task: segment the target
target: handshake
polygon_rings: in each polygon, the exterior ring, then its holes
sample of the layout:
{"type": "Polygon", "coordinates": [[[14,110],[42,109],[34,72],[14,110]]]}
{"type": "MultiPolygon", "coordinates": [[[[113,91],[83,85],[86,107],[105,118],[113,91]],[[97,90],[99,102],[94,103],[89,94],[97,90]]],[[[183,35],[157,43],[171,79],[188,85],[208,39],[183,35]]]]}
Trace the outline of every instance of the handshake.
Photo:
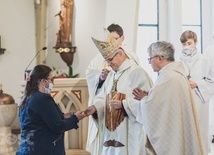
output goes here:
{"type": "MultiPolygon", "coordinates": [[[[90,106],[83,110],[79,111],[78,111],[72,114],[77,115],[75,116],[79,119],[77,120],[82,120],[84,118],[89,116],[90,115],[91,115],[96,112],[96,108],[92,105],[93,106],[90,106]]],[[[71,116],[71,113],[66,113],[65,115],[64,113],[64,118],[67,118],[71,116]]]]}

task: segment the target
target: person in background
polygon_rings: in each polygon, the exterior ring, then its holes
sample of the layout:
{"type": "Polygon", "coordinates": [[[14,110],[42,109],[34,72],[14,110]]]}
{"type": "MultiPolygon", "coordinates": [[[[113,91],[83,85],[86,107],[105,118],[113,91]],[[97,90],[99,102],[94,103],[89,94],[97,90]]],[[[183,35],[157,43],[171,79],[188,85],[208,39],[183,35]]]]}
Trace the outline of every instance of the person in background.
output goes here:
{"type": "Polygon", "coordinates": [[[144,148],[143,155],[203,155],[203,148],[201,144],[201,139],[199,130],[198,121],[195,109],[195,105],[189,84],[184,71],[183,64],[180,62],[174,62],[174,48],[172,44],[164,41],[160,41],[153,43],[149,46],[148,51],[149,56],[148,60],[152,67],[154,72],[158,72],[158,76],[156,81],[153,86],[149,91],[136,87],[133,91],[134,98],[140,101],[137,114],[137,121],[142,124],[145,132],[144,148]]]}
{"type": "MultiPolygon", "coordinates": [[[[214,143],[214,96],[209,100],[210,107],[209,110],[210,115],[209,120],[210,127],[209,125],[210,130],[209,131],[210,133],[213,137],[212,136],[212,141],[210,142],[214,143]]],[[[214,62],[214,45],[211,45],[205,49],[204,54],[207,59],[212,63],[214,62]]],[[[214,31],[213,33],[213,40],[214,38],[214,31]]]]}
{"type": "Polygon", "coordinates": [[[138,106],[139,102],[133,98],[132,89],[138,86],[143,89],[148,90],[151,88],[152,84],[151,80],[147,73],[139,66],[138,66],[134,60],[128,57],[125,51],[118,43],[115,38],[113,38],[109,33],[108,41],[99,41],[93,38],[92,39],[107,63],[112,69],[109,73],[102,88],[100,92],[94,99],[91,106],[88,107],[84,112],[87,116],[92,115],[94,120],[99,128],[99,145],[97,146],[99,149],[99,155],[126,155],[131,154],[138,155],[141,153],[140,148],[142,142],[140,137],[144,134],[140,124],[136,122],[136,113],[138,106]]]}
{"type": "MultiPolygon", "coordinates": [[[[101,54],[100,53],[95,56],[95,58],[91,60],[89,65],[86,70],[86,76],[88,87],[89,95],[89,99],[88,106],[90,106],[93,102],[94,97],[99,93],[105,81],[108,74],[111,70],[111,66],[110,68],[107,63],[101,54]]],[[[88,134],[86,146],[86,150],[90,152],[90,153],[94,155],[98,155],[98,147],[99,143],[98,132],[98,128],[93,120],[91,116],[89,118],[88,130],[88,134]]],[[[107,29],[112,37],[116,40],[121,47],[125,48],[125,46],[123,42],[125,38],[123,30],[121,26],[117,24],[112,24],[107,27],[107,29]]],[[[125,51],[129,58],[133,58],[138,65],[139,62],[137,56],[134,52],[128,52],[128,50],[125,51]]]]}
{"type": "Polygon", "coordinates": [[[212,150],[210,150],[209,129],[209,101],[214,94],[214,69],[213,64],[209,62],[207,58],[203,55],[201,53],[197,48],[197,34],[190,30],[188,30],[183,32],[180,38],[180,41],[183,47],[180,58],[184,66],[185,70],[185,74],[187,77],[194,97],[196,109],[196,113],[198,116],[199,121],[199,125],[202,137],[202,142],[204,147],[205,153],[206,154],[212,150]]]}
{"type": "Polygon", "coordinates": [[[46,155],[65,155],[64,140],[64,132],[73,129],[77,129],[79,120],[83,119],[82,111],[78,111],[74,114],[69,113],[63,114],[53,99],[49,94],[52,89],[53,85],[53,74],[51,68],[47,66],[43,65],[38,65],[33,68],[30,74],[27,78],[27,82],[25,87],[24,94],[21,100],[19,107],[19,116],[21,132],[21,137],[20,146],[15,155],[27,155],[31,154],[46,155]]]}

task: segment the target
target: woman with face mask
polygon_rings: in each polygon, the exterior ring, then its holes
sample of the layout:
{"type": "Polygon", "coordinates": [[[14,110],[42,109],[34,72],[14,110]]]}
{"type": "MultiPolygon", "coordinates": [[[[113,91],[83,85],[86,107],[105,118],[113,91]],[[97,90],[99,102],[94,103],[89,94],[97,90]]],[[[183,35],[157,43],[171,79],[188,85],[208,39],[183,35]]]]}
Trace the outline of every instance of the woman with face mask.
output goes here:
{"type": "Polygon", "coordinates": [[[53,74],[51,68],[47,66],[43,65],[38,65],[34,67],[27,79],[23,97],[21,98],[21,102],[19,106],[19,115],[21,131],[21,137],[20,146],[16,154],[19,155],[31,155],[35,154],[42,155],[65,155],[64,144],[64,132],[73,129],[77,129],[79,120],[83,119],[82,111],[79,111],[74,114],[63,114],[53,99],[49,94],[51,92],[53,85],[53,74]]]}
{"type": "Polygon", "coordinates": [[[182,50],[180,58],[183,63],[186,72],[186,76],[189,82],[192,92],[196,106],[196,114],[198,118],[199,122],[200,131],[202,139],[202,144],[204,148],[204,154],[206,154],[207,155],[210,150],[210,144],[211,142],[209,136],[209,130],[208,126],[209,118],[209,100],[212,96],[214,93],[214,68],[213,64],[209,62],[205,56],[201,54],[199,50],[196,48],[197,42],[197,36],[195,32],[188,30],[184,32],[183,32],[180,38],[181,43],[183,47],[182,50]]]}

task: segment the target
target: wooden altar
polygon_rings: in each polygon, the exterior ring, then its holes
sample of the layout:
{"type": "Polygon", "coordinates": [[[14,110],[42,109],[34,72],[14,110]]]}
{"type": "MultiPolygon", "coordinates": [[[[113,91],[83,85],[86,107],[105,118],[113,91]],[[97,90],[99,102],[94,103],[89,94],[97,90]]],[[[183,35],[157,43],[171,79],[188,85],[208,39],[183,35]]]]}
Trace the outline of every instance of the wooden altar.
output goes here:
{"type": "MultiPolygon", "coordinates": [[[[81,110],[87,107],[89,95],[88,94],[88,89],[86,79],[80,78],[62,78],[60,79],[55,79],[54,81],[54,85],[53,89],[51,93],[55,101],[64,113],[71,111],[73,112],[81,110]]],[[[85,118],[79,122],[79,126],[78,130],[71,130],[66,132],[65,135],[65,143],[66,155],[89,155],[91,154],[86,151],[85,150],[87,137],[88,125],[88,118],[85,118]]]]}

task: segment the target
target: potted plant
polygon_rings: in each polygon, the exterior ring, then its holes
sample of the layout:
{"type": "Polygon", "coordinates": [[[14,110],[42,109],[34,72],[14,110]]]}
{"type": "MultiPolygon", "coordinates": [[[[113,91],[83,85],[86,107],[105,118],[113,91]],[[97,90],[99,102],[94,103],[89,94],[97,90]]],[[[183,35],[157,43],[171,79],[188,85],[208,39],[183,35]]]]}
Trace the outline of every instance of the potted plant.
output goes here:
{"type": "Polygon", "coordinates": [[[55,76],[55,78],[74,78],[78,77],[79,74],[77,74],[73,75],[73,68],[69,65],[68,64],[69,69],[69,73],[68,74],[64,72],[60,69],[56,69],[56,67],[52,66],[52,69],[55,76]]]}

